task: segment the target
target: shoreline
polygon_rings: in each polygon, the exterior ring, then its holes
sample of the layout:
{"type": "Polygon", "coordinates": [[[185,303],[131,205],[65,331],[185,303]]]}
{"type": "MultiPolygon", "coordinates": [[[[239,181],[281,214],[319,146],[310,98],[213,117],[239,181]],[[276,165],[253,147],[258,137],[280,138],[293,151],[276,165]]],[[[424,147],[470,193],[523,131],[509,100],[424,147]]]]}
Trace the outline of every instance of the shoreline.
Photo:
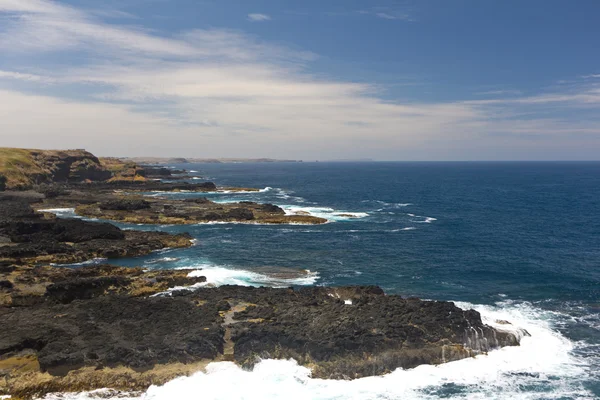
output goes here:
{"type": "MultiPolygon", "coordinates": [[[[0,239],[0,317],[7,322],[7,329],[0,333],[0,394],[29,398],[56,391],[69,392],[103,388],[145,390],[150,384],[165,383],[178,376],[186,376],[213,361],[230,361],[249,370],[261,359],[293,359],[310,369],[315,378],[348,379],[387,374],[399,368],[411,368],[425,364],[435,365],[471,357],[505,346],[517,346],[527,333],[511,326],[508,330],[484,324],[478,311],[460,309],[451,302],[429,301],[386,294],[377,286],[280,288],[233,286],[211,287],[201,269],[157,270],[114,266],[103,264],[81,265],[91,260],[143,255],[166,248],[189,247],[194,239],[188,234],[175,235],[153,231],[121,230],[110,223],[58,218],[47,213],[64,204],[88,217],[112,220],[150,221],[154,227],[177,218],[187,223],[207,217],[217,219],[202,223],[260,223],[265,220],[292,221],[289,217],[300,217],[323,223],[328,221],[305,215],[290,216],[279,206],[246,202],[222,204],[202,198],[189,201],[118,194],[113,189],[162,185],[156,182],[130,184],[121,182],[117,184],[73,184],[45,186],[36,192],[4,193],[0,196],[0,239]],[[65,267],[65,261],[75,261],[80,265],[65,267]],[[236,218],[240,221],[218,219],[236,218]],[[51,262],[61,265],[47,266],[51,262]]],[[[204,183],[196,187],[200,191],[217,185],[204,183]]],[[[166,191],[178,189],[171,184],[162,184],[166,191]]]]}

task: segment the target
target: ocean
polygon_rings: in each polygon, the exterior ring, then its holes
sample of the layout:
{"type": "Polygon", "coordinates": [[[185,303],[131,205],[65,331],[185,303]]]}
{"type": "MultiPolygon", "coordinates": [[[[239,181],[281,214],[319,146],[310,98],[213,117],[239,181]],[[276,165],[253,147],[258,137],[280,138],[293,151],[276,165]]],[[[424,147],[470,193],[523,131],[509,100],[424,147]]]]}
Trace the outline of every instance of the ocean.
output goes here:
{"type": "MultiPolygon", "coordinates": [[[[218,202],[256,201],[277,204],[290,213],[308,213],[326,218],[331,222],[320,226],[292,225],[207,224],[187,226],[140,226],[120,224],[123,228],[190,232],[197,240],[193,247],[181,250],[167,250],[134,259],[115,260],[117,264],[150,268],[201,268],[211,284],[225,284],[285,286],[296,285],[380,285],[387,293],[456,302],[458,306],[477,309],[485,320],[503,319],[528,330],[532,337],[524,338],[520,347],[497,350],[485,355],[437,366],[421,366],[411,370],[398,370],[386,376],[344,381],[311,379],[309,370],[290,360],[264,360],[250,373],[230,363],[212,363],[206,371],[150,389],[142,395],[142,399],[594,399],[600,398],[600,162],[515,162],[391,163],[312,162],[301,163],[180,164],[172,167],[190,169],[198,178],[193,181],[211,180],[222,186],[262,188],[261,192],[233,193],[149,193],[145,195],[182,198],[204,196],[218,202]],[[306,274],[270,274],[264,271],[308,270],[306,274]]],[[[62,396],[66,399],[94,399],[94,393],[62,396]]],[[[101,396],[118,396],[101,391],[101,396]]]]}

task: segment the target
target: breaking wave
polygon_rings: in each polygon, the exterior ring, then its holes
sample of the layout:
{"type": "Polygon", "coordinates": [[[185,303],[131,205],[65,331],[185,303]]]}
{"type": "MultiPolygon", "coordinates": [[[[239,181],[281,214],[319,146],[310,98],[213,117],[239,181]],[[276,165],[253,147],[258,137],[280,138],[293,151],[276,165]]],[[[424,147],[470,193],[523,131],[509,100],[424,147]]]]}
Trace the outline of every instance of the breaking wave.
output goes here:
{"type": "Polygon", "coordinates": [[[330,221],[344,221],[368,217],[370,214],[363,212],[353,212],[338,210],[328,207],[306,207],[294,205],[282,205],[279,207],[283,208],[287,215],[309,215],[326,219],[330,221]]]}

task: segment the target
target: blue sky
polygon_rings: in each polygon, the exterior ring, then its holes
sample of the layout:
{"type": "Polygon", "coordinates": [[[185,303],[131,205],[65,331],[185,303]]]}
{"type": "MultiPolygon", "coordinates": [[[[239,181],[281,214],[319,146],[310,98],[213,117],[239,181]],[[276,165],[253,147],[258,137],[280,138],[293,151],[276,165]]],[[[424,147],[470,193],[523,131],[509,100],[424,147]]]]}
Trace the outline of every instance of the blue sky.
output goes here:
{"type": "Polygon", "coordinates": [[[104,155],[297,158],[306,159],[368,158],[385,160],[600,160],[600,54],[598,50],[600,3],[596,1],[554,1],[428,0],[386,1],[332,0],[328,1],[236,0],[118,0],[99,1],[0,0],[0,146],[86,149],[104,155]]]}

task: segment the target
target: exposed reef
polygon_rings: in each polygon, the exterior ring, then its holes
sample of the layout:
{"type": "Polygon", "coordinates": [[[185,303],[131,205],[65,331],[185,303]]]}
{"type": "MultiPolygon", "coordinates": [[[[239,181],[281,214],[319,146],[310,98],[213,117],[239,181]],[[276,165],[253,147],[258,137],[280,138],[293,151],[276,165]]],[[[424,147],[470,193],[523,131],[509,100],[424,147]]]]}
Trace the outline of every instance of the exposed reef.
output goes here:
{"type": "Polygon", "coordinates": [[[280,289],[231,286],[205,287],[149,297],[171,286],[191,285],[204,282],[202,277],[188,277],[188,271],[149,271],[105,265],[83,267],[75,270],[53,267],[5,266],[0,271],[0,293],[6,301],[0,303],[0,315],[5,327],[0,333],[0,387],[7,393],[27,397],[54,391],[87,390],[109,386],[115,389],[140,390],[173,378],[167,371],[177,370],[181,376],[199,370],[210,361],[231,360],[248,369],[262,358],[293,359],[312,369],[314,377],[348,379],[387,373],[399,367],[410,368],[423,364],[438,364],[473,356],[500,347],[518,345],[522,333],[499,330],[482,323],[479,312],[460,309],[450,302],[425,301],[384,294],[379,287],[361,287],[280,289]],[[154,381],[143,378],[151,371],[154,381]]]}
{"type": "Polygon", "coordinates": [[[124,199],[79,206],[75,208],[76,213],[83,216],[131,223],[154,224],[192,224],[214,222],[234,222],[276,224],[320,224],[328,221],[325,219],[308,215],[286,215],[285,210],[271,204],[261,204],[249,202],[225,204],[216,203],[204,198],[200,198],[188,200],[173,200],[152,198],[148,200],[131,198],[124,199]]]}
{"type": "MultiPolygon", "coordinates": [[[[244,201],[236,203],[216,203],[204,197],[199,197],[184,199],[175,199],[161,196],[161,192],[174,192],[183,190],[194,193],[220,190],[211,182],[197,184],[177,183],[160,183],[144,182],[139,184],[133,183],[101,183],[81,185],[62,185],[47,189],[53,196],[45,196],[35,207],[39,209],[66,208],[74,208],[77,214],[84,217],[138,224],[192,224],[216,222],[230,222],[276,224],[326,224],[326,219],[309,215],[289,215],[281,208],[275,205],[244,201]],[[158,189],[162,190],[152,196],[145,196],[138,192],[152,192],[158,189]]],[[[236,189],[226,188],[229,192],[236,189]]]]}
{"type": "Polygon", "coordinates": [[[190,247],[192,238],[187,234],[173,235],[163,232],[124,231],[111,224],[73,219],[59,219],[50,214],[35,213],[26,201],[11,199],[0,200],[0,262],[20,264],[61,263],[76,263],[98,258],[132,257],[147,254],[155,250],[166,248],[190,247]]]}

